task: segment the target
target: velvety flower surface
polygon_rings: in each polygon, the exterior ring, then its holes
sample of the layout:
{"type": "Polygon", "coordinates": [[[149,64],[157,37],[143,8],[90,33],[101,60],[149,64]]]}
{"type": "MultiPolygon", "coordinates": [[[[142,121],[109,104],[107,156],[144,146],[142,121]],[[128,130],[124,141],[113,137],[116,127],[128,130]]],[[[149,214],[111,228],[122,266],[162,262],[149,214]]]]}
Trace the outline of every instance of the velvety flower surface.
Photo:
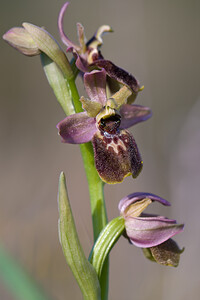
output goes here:
{"type": "Polygon", "coordinates": [[[143,252],[146,257],[152,261],[156,262],[162,265],[169,266],[177,267],[179,263],[180,258],[180,254],[183,253],[184,249],[180,249],[176,242],[174,240],[170,239],[168,239],[168,240],[156,246],[148,248],[143,248],[143,252]]]}
{"type": "Polygon", "coordinates": [[[85,111],[67,117],[57,125],[62,142],[80,144],[92,141],[94,151],[96,168],[102,180],[108,183],[117,183],[123,181],[124,177],[131,175],[136,178],[142,169],[142,161],[135,141],[132,135],[126,129],[133,125],[146,120],[151,116],[151,110],[147,107],[127,104],[127,99],[132,93],[128,87],[124,86],[110,98],[107,99],[106,92],[106,73],[103,68],[101,71],[93,71],[84,75],[84,82],[86,91],[90,99],[81,97],[82,106],[85,111]]]}
{"type": "Polygon", "coordinates": [[[145,193],[134,193],[126,197],[121,200],[118,207],[121,214],[124,217],[125,221],[126,234],[129,241],[137,247],[146,248],[154,247],[163,243],[170,239],[174,235],[182,231],[184,226],[183,224],[177,224],[175,220],[169,219],[163,216],[152,215],[148,214],[144,214],[143,211],[148,205],[155,201],[167,206],[171,204],[164,199],[153,194],[145,193]]]}

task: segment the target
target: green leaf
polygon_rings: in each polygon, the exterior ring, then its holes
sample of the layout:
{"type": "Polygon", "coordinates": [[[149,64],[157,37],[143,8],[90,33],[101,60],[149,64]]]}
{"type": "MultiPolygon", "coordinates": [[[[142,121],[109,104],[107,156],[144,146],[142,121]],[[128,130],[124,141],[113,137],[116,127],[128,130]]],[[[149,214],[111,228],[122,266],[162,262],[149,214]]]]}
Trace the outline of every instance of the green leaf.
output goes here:
{"type": "Polygon", "coordinates": [[[49,83],[52,88],[57,99],[59,103],[67,116],[75,113],[75,111],[72,100],[72,96],[70,88],[67,81],[64,77],[63,74],[60,69],[55,62],[44,53],[41,53],[41,59],[43,67],[45,73],[49,83]]]}
{"type": "Polygon", "coordinates": [[[85,257],[84,253],[79,241],[75,225],[68,198],[65,180],[65,176],[63,171],[60,176],[59,183],[59,211],[60,215],[59,224],[59,234],[61,246],[67,262],[73,273],[78,283],[83,295],[84,299],[91,300],[100,300],[100,287],[98,278],[94,268],[85,257]]]}
{"type": "Polygon", "coordinates": [[[121,216],[114,219],[108,223],[101,233],[96,242],[93,248],[89,258],[90,262],[91,262],[95,269],[99,278],[100,278],[103,266],[106,259],[109,253],[124,231],[125,227],[124,220],[121,216]]]}
{"type": "Polygon", "coordinates": [[[0,276],[2,280],[13,294],[16,298],[14,299],[25,300],[46,300],[48,299],[37,286],[35,283],[22,268],[1,246],[0,249],[0,276]]]}

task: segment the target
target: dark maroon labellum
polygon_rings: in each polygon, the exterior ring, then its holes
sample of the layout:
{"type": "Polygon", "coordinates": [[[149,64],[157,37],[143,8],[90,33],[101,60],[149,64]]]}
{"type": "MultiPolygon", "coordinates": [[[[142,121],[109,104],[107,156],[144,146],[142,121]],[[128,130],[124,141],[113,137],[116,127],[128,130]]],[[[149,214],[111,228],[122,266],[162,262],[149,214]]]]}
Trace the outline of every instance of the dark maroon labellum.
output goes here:
{"type": "Polygon", "coordinates": [[[115,134],[119,131],[119,127],[121,123],[121,118],[120,116],[116,114],[117,115],[113,115],[107,118],[101,118],[101,120],[99,122],[99,127],[100,131],[109,133],[110,134],[115,134]]]}
{"type": "MultiPolygon", "coordinates": [[[[143,163],[138,149],[135,140],[129,132],[125,130],[120,130],[113,125],[116,131],[118,130],[117,134],[105,134],[109,131],[97,131],[94,135],[92,140],[95,157],[95,165],[100,177],[104,182],[111,183],[117,183],[122,182],[124,178],[132,174],[135,179],[139,174],[142,168],[143,163]]],[[[106,124],[106,128],[111,121],[109,117],[106,124]]]]}

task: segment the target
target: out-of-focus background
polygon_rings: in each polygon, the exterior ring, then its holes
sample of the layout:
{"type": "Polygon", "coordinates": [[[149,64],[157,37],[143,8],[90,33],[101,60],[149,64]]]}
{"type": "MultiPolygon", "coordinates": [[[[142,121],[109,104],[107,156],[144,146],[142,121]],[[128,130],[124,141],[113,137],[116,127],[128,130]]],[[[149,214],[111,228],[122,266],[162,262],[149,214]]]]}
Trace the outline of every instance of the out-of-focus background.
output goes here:
{"type": "MultiPolygon", "coordinates": [[[[179,246],[185,248],[178,268],[164,267],[151,262],[144,258],[141,250],[128,244],[122,237],[111,252],[110,267],[110,300],[148,299],[171,300],[197,299],[200,294],[200,261],[199,257],[200,239],[199,231],[200,227],[200,129],[200,17],[200,2],[196,0],[157,1],[131,0],[124,1],[114,0],[91,1],[87,0],[72,0],[65,18],[65,31],[73,41],[77,41],[76,22],[81,22],[89,39],[101,24],[110,24],[115,32],[105,36],[102,52],[105,57],[133,74],[146,88],[138,96],[136,103],[152,107],[153,118],[130,129],[136,140],[144,161],[144,167],[140,176],[135,180],[129,177],[121,185],[105,186],[106,202],[109,220],[118,215],[118,203],[121,198],[133,192],[142,191],[158,194],[171,202],[171,208],[163,208],[156,204],[150,206],[149,211],[177,219],[179,223],[185,222],[185,231],[176,237],[179,246]]],[[[69,195],[79,235],[86,255],[88,255],[92,246],[92,228],[87,185],[78,146],[62,144],[57,134],[56,125],[64,116],[46,80],[38,57],[29,58],[22,55],[1,40],[1,64],[0,149],[0,242],[12,255],[52,298],[57,300],[72,299],[81,299],[81,294],[69,268],[65,262],[58,239],[57,226],[58,217],[57,206],[57,188],[59,173],[63,170],[66,175],[69,195]]],[[[59,0],[23,1],[6,0],[0,3],[1,35],[13,26],[19,26],[25,21],[44,27],[60,42],[57,27],[57,17],[63,1],[59,0]]],[[[0,300],[12,300],[16,299],[0,280],[0,300]]]]}

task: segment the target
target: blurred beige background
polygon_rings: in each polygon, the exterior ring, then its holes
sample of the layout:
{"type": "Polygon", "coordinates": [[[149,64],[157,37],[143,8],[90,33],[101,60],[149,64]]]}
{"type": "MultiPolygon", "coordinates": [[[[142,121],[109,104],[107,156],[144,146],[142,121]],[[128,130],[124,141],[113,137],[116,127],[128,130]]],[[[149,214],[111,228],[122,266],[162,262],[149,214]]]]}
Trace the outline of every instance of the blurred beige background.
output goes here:
{"type": "MultiPolygon", "coordinates": [[[[72,0],[65,18],[65,32],[76,42],[76,22],[82,22],[88,39],[101,24],[110,24],[115,32],[105,36],[102,51],[104,56],[133,74],[146,87],[137,99],[137,103],[151,107],[153,111],[152,119],[131,129],[140,149],[144,162],[144,168],[141,175],[135,180],[128,178],[120,185],[106,186],[105,191],[109,220],[118,215],[117,204],[122,197],[137,190],[155,193],[168,199],[172,204],[171,208],[161,208],[155,204],[150,207],[149,211],[162,214],[186,224],[185,231],[176,238],[180,246],[185,246],[185,251],[181,257],[180,266],[175,269],[160,266],[145,259],[140,249],[130,245],[122,237],[111,253],[110,274],[110,300],[149,300],[153,299],[172,300],[197,299],[200,294],[200,261],[199,257],[200,239],[199,229],[200,223],[199,213],[200,209],[200,129],[200,62],[199,58],[200,50],[200,1],[196,0],[157,1],[131,0],[126,1],[110,0],[95,1],[83,0],[72,0]]],[[[45,78],[38,57],[28,58],[20,54],[1,40],[1,60],[0,157],[0,241],[52,298],[57,300],[72,299],[82,299],[79,289],[64,259],[58,239],[57,228],[57,184],[60,171],[65,170],[69,194],[76,223],[84,250],[87,256],[92,246],[92,230],[87,186],[78,146],[61,144],[57,134],[56,125],[64,116],[45,78]]],[[[1,35],[11,27],[18,26],[25,21],[44,27],[60,41],[57,29],[57,18],[60,8],[64,1],[56,0],[27,1],[2,0],[0,12],[1,35]]],[[[0,300],[15,300],[9,291],[0,282],[0,300]]]]}

